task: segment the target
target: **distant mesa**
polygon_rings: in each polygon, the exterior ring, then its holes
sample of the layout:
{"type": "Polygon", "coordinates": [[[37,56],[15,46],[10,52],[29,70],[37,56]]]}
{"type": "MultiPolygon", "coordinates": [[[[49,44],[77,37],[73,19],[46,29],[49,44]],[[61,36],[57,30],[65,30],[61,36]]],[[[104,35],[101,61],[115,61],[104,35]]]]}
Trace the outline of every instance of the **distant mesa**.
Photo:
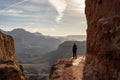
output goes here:
{"type": "Polygon", "coordinates": [[[72,56],[72,48],[74,43],[76,43],[78,48],[77,55],[85,55],[86,51],[86,42],[84,41],[66,41],[61,44],[59,46],[56,50],[52,51],[46,55],[48,57],[49,55],[49,60],[51,64],[53,64],[59,59],[68,58],[72,56]]]}
{"type": "Polygon", "coordinates": [[[37,75],[37,78],[41,79],[43,77],[47,77],[47,76],[49,72],[49,66],[53,65],[57,60],[61,58],[62,59],[68,57],[68,58],[72,56],[72,49],[71,49],[73,45],[74,41],[75,42],[78,44],[78,48],[81,48],[79,53],[79,50],[78,53],[79,55],[83,55],[85,54],[86,46],[86,41],[82,41],[82,38],[78,36],[78,38],[74,39],[75,38],[71,38],[77,35],[75,35],[73,36],[69,38],[67,36],[63,37],[57,37],[41,35],[41,33],[32,33],[27,31],[23,29],[16,29],[12,31],[1,31],[3,32],[10,35],[14,38],[15,43],[15,47],[17,55],[17,57],[20,63],[24,66],[25,72],[27,75],[28,76],[33,78],[36,74],[40,74],[43,76],[37,75]],[[34,74],[32,77],[31,74],[34,73],[34,74]],[[33,65],[36,64],[36,66],[33,65]],[[66,41],[69,40],[71,41],[66,41]],[[45,66],[47,67],[42,67],[45,66]],[[78,41],[76,41],[77,39],[78,41]],[[81,41],[79,41],[80,39],[81,41]]]}

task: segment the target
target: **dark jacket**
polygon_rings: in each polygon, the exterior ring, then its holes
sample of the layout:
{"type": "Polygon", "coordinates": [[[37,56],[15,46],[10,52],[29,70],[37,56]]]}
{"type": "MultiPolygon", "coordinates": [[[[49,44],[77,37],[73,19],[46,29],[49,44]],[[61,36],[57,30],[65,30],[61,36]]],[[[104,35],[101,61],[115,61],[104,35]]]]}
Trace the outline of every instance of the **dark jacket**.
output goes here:
{"type": "Polygon", "coordinates": [[[77,45],[75,43],[73,46],[73,52],[76,52],[77,50],[77,45]]]}

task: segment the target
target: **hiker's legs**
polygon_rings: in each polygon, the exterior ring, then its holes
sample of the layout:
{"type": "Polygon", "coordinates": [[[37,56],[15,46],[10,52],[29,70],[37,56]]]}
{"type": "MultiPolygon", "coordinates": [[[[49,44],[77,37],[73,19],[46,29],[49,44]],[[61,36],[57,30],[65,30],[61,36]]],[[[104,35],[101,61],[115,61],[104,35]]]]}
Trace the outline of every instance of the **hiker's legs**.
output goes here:
{"type": "Polygon", "coordinates": [[[73,58],[74,60],[76,55],[75,54],[77,53],[73,52],[73,58]]]}
{"type": "Polygon", "coordinates": [[[76,59],[77,57],[76,51],[73,51],[73,59],[76,59]]]}
{"type": "Polygon", "coordinates": [[[77,59],[77,54],[75,52],[75,59],[77,59]]]}
{"type": "Polygon", "coordinates": [[[74,54],[75,60],[77,58],[77,54],[75,50],[74,54]]]}
{"type": "Polygon", "coordinates": [[[74,58],[74,52],[73,54],[73,60],[74,58]]]}

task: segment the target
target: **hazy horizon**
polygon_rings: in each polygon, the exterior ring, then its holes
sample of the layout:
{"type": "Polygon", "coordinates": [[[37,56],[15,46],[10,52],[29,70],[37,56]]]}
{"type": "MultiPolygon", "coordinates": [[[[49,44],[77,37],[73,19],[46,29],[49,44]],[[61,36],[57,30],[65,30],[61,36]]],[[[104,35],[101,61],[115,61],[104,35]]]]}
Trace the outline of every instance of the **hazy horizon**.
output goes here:
{"type": "Polygon", "coordinates": [[[81,1],[75,0],[0,0],[1,5],[0,6],[0,29],[7,31],[9,31],[17,28],[21,28],[25,29],[25,30],[33,33],[34,32],[39,32],[45,35],[56,36],[76,35],[86,35],[86,21],[84,11],[85,3],[84,5],[84,0],[79,0],[81,1]]]}
{"type": "Polygon", "coordinates": [[[73,35],[70,34],[66,35],[48,35],[50,34],[47,35],[41,32],[32,32],[25,30],[27,29],[21,28],[13,28],[15,29],[8,30],[0,29],[1,30],[5,31],[6,32],[10,32],[14,30],[22,29],[26,31],[26,32],[35,33],[39,33],[43,35],[44,36],[50,36],[53,37],[51,36],[56,37],[60,37],[73,36],[87,36],[83,34],[73,35]]]}

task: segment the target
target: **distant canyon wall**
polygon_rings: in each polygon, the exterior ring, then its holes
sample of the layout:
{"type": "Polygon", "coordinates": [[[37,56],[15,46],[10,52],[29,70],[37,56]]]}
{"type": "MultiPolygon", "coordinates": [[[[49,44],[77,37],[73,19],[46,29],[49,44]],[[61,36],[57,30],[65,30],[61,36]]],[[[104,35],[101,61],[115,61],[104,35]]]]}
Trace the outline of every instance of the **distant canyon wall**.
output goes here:
{"type": "Polygon", "coordinates": [[[0,80],[26,80],[23,72],[22,66],[18,64],[15,51],[14,45],[14,41],[12,37],[8,35],[6,35],[0,32],[0,80]]]}
{"type": "Polygon", "coordinates": [[[86,5],[85,12],[87,20],[88,27],[87,32],[87,47],[86,62],[83,75],[83,80],[120,80],[120,0],[86,0],[86,5]]]}

